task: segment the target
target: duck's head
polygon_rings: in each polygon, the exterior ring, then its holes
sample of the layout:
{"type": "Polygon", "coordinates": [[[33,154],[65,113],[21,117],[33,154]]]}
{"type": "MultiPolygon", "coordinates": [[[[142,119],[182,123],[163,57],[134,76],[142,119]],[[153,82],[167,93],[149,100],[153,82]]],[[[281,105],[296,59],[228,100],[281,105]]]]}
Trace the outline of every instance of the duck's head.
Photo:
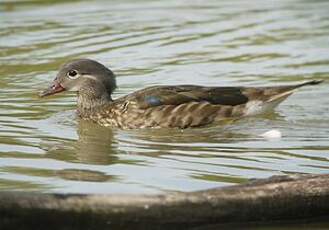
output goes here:
{"type": "Polygon", "coordinates": [[[41,98],[42,97],[59,93],[65,91],[75,91],[82,94],[93,96],[101,96],[105,94],[110,97],[111,94],[116,87],[115,77],[112,71],[107,68],[103,65],[96,61],[88,59],[78,59],[69,62],[63,65],[60,69],[56,77],[50,87],[40,93],[41,98]]]}

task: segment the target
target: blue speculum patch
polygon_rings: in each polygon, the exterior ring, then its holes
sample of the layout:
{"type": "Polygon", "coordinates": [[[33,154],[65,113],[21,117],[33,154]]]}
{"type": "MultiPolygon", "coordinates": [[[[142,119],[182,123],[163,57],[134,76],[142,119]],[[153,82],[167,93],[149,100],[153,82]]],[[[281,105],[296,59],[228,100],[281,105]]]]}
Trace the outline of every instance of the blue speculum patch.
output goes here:
{"type": "Polygon", "coordinates": [[[161,100],[157,97],[155,96],[147,96],[146,95],[145,100],[149,105],[154,106],[158,106],[162,104],[161,100]]]}

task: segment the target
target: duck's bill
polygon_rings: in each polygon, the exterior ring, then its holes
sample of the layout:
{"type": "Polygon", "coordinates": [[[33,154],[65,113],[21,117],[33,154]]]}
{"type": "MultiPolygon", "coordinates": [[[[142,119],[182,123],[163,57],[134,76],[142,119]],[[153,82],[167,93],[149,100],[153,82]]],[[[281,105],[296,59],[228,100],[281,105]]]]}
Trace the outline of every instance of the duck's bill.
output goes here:
{"type": "Polygon", "coordinates": [[[61,84],[60,84],[56,82],[54,83],[50,86],[50,87],[39,94],[40,97],[43,97],[59,93],[66,90],[65,89],[61,84]]]}

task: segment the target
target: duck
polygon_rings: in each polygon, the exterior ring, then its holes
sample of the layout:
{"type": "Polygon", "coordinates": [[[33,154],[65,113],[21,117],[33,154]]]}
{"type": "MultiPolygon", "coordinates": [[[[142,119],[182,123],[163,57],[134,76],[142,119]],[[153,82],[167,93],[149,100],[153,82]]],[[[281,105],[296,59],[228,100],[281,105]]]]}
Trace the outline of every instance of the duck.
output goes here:
{"type": "Polygon", "coordinates": [[[224,120],[235,119],[266,113],[272,110],[294,92],[298,88],[308,85],[316,85],[322,82],[322,80],[312,80],[297,84],[291,85],[256,87],[217,86],[183,85],[169,85],[153,86],[142,89],[116,99],[112,99],[112,95],[117,86],[116,83],[115,74],[108,68],[102,64],[94,60],[88,59],[77,59],[68,62],[61,66],[55,78],[49,87],[40,93],[40,97],[44,97],[68,91],[72,91],[77,92],[77,114],[82,119],[91,121],[103,126],[117,127],[123,129],[156,128],[175,128],[182,129],[210,125],[224,120]]]}

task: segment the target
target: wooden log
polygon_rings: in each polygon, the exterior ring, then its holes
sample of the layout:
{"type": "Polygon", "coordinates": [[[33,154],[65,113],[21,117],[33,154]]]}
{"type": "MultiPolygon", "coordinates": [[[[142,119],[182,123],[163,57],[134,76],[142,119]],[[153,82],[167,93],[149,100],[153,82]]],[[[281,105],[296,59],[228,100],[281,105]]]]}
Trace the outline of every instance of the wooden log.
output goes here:
{"type": "Polygon", "coordinates": [[[329,217],[329,174],[321,175],[275,176],[268,179],[254,180],[245,184],[188,193],[171,193],[159,195],[72,195],[13,192],[0,192],[0,229],[106,229],[154,229],[184,229],[192,227],[199,227],[227,223],[241,223],[245,222],[285,220],[319,217],[329,217]]]}

